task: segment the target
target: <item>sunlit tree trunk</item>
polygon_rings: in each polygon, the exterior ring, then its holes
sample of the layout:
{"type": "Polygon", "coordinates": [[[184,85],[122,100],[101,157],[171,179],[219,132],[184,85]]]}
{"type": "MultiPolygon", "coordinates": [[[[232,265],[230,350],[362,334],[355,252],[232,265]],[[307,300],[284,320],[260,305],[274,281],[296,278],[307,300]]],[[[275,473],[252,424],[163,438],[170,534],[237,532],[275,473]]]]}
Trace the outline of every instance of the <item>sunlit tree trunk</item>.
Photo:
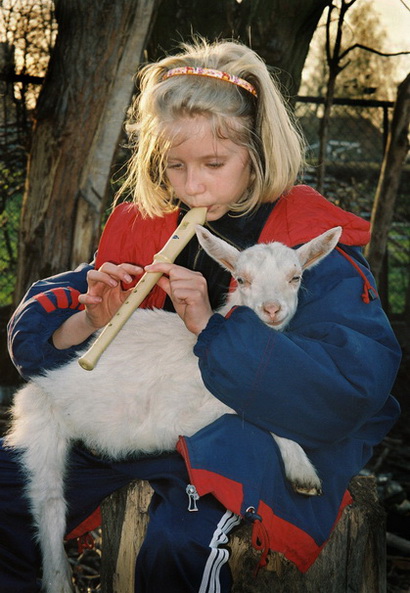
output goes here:
{"type": "Polygon", "coordinates": [[[410,120],[410,73],[403,82],[399,85],[392,123],[388,139],[377,188],[371,216],[372,238],[365,252],[377,281],[380,274],[386,249],[389,229],[393,218],[395,202],[400,181],[402,168],[409,149],[409,141],[408,137],[410,120]]]}
{"type": "Polygon", "coordinates": [[[97,241],[104,195],[109,177],[112,173],[110,167],[134,84],[133,76],[140,62],[157,0],[100,0],[96,2],[84,2],[80,0],[56,0],[55,5],[59,31],[37,106],[20,227],[19,260],[15,298],[17,303],[27,287],[35,280],[69,268],[80,261],[91,257],[97,241]]]}

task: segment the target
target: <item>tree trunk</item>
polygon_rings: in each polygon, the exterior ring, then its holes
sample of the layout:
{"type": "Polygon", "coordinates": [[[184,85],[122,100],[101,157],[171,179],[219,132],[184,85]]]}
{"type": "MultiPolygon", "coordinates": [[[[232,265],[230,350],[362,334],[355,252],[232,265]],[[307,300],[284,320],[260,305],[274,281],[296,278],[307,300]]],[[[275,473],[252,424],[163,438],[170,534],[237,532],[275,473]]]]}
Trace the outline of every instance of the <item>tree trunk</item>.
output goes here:
{"type": "Polygon", "coordinates": [[[286,94],[292,99],[297,93],[300,85],[301,75],[311,39],[324,9],[328,4],[328,0],[246,0],[239,2],[232,0],[166,0],[161,6],[148,46],[149,59],[157,59],[164,51],[175,47],[179,39],[188,40],[193,32],[201,35],[211,41],[217,38],[235,38],[251,46],[266,62],[269,66],[275,69],[286,94]]]}
{"type": "Polygon", "coordinates": [[[372,234],[371,241],[365,252],[377,281],[381,271],[384,255],[386,250],[388,234],[394,213],[394,207],[403,164],[409,149],[409,142],[408,137],[410,118],[410,73],[403,82],[399,85],[390,133],[388,137],[387,144],[375,197],[371,218],[372,234]]]}
{"type": "Polygon", "coordinates": [[[118,45],[118,61],[114,78],[101,115],[93,142],[81,175],[71,263],[74,267],[80,262],[88,260],[95,249],[100,228],[101,218],[110,196],[109,187],[110,178],[113,172],[111,167],[115,151],[122,136],[122,130],[125,113],[134,91],[134,77],[138,66],[141,61],[152,21],[156,0],[139,0],[135,5],[131,2],[129,7],[121,13],[116,36],[112,41],[114,46],[118,45]]]}
{"type": "MultiPolygon", "coordinates": [[[[378,500],[374,478],[358,477],[353,479],[350,488],[355,503],[345,510],[343,516],[317,560],[305,575],[300,573],[296,567],[278,554],[270,554],[267,569],[261,569],[255,578],[255,572],[260,556],[251,546],[251,526],[243,525],[231,536],[229,546],[231,550],[230,565],[234,580],[233,593],[348,593],[352,591],[359,593],[386,593],[386,541],[384,512],[378,500]]],[[[143,540],[148,522],[148,507],[152,491],[148,482],[135,482],[107,498],[102,505],[103,527],[103,546],[101,575],[102,593],[133,593],[134,572],[136,555],[143,540]]]]}
{"type": "Polygon", "coordinates": [[[326,170],[326,164],[328,151],[327,151],[332,108],[333,105],[336,79],[337,74],[333,75],[330,71],[326,92],[323,115],[320,121],[319,142],[318,164],[317,171],[317,179],[316,188],[319,193],[324,193],[324,186],[326,170]]]}
{"type": "Polygon", "coordinates": [[[325,100],[323,116],[320,123],[320,128],[318,165],[317,182],[316,188],[320,193],[324,193],[324,184],[326,171],[327,149],[332,107],[333,105],[337,76],[346,66],[341,66],[340,61],[345,15],[349,8],[353,5],[356,0],[350,0],[350,3],[346,0],[342,0],[338,15],[336,35],[333,47],[332,49],[331,44],[332,10],[337,7],[333,4],[329,6],[326,27],[326,54],[329,71],[325,100]]]}
{"type": "Polygon", "coordinates": [[[20,228],[19,255],[15,301],[19,301],[26,288],[33,281],[66,269],[91,256],[96,245],[100,222],[102,198],[110,173],[110,166],[120,133],[123,118],[131,96],[133,85],[133,77],[141,58],[157,0],[100,0],[96,2],[84,2],[80,0],[56,0],[55,5],[59,31],[43,87],[37,105],[20,228]]]}

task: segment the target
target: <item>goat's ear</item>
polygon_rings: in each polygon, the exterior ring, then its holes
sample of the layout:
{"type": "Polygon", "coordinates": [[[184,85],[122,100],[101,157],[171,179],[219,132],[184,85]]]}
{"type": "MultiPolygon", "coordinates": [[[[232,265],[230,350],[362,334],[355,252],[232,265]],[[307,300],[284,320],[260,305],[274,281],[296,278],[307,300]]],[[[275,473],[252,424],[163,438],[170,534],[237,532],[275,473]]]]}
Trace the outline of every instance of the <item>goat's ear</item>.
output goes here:
{"type": "Polygon", "coordinates": [[[235,267],[238,256],[240,252],[234,247],[230,245],[223,240],[215,236],[202,226],[196,225],[196,231],[197,237],[200,244],[210,257],[216,261],[224,268],[232,273],[235,267]]]}
{"type": "Polygon", "coordinates": [[[296,251],[303,269],[307,269],[317,264],[332,251],[337,244],[342,233],[342,227],[339,226],[331,229],[298,248],[296,251]]]}

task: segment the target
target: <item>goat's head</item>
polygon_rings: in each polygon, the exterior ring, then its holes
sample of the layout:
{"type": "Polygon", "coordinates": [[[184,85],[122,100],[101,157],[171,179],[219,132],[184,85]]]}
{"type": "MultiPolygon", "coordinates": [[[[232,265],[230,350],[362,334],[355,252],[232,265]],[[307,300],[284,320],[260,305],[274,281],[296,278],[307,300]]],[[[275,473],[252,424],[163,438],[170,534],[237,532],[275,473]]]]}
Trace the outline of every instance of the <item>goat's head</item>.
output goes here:
{"type": "Polygon", "coordinates": [[[203,227],[198,226],[196,230],[199,242],[206,252],[223,267],[229,271],[236,281],[236,288],[228,297],[227,304],[231,307],[237,305],[243,305],[252,308],[264,323],[277,330],[282,330],[289,322],[296,310],[303,271],[316,265],[333,250],[339,240],[342,230],[340,226],[329,230],[296,249],[292,249],[278,242],[255,245],[241,252],[221,239],[216,237],[203,227]]]}

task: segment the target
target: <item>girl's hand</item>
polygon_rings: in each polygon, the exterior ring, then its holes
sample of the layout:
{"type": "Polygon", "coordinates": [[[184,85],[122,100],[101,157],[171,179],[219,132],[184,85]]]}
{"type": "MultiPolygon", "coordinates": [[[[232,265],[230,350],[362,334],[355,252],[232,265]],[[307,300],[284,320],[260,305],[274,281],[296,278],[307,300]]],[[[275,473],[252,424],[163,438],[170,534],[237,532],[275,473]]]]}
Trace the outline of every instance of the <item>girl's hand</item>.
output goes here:
{"type": "Polygon", "coordinates": [[[131,289],[127,290],[122,289],[121,283],[130,284],[135,276],[140,276],[144,271],[142,267],[137,266],[130,264],[124,264],[116,265],[106,261],[98,270],[90,270],[87,275],[88,289],[86,293],[79,296],[79,302],[85,306],[86,316],[86,320],[92,330],[96,330],[105,326],[115,314],[126,299],[131,289]]]}
{"type": "Polygon", "coordinates": [[[155,263],[145,267],[145,271],[150,272],[161,272],[164,274],[157,283],[167,294],[171,299],[176,312],[183,320],[188,330],[197,335],[204,329],[213,313],[209,300],[208,294],[207,283],[202,274],[174,264],[160,263],[155,263]]]}
{"type": "Polygon", "coordinates": [[[69,317],[54,333],[52,337],[54,345],[57,349],[65,349],[80,344],[98,329],[104,327],[116,313],[132,289],[122,290],[121,282],[128,284],[132,282],[133,276],[140,276],[143,272],[143,267],[127,264],[116,265],[108,262],[102,265],[98,270],[90,270],[87,275],[88,287],[87,293],[79,295],[79,303],[85,305],[85,309],[69,317]]]}

